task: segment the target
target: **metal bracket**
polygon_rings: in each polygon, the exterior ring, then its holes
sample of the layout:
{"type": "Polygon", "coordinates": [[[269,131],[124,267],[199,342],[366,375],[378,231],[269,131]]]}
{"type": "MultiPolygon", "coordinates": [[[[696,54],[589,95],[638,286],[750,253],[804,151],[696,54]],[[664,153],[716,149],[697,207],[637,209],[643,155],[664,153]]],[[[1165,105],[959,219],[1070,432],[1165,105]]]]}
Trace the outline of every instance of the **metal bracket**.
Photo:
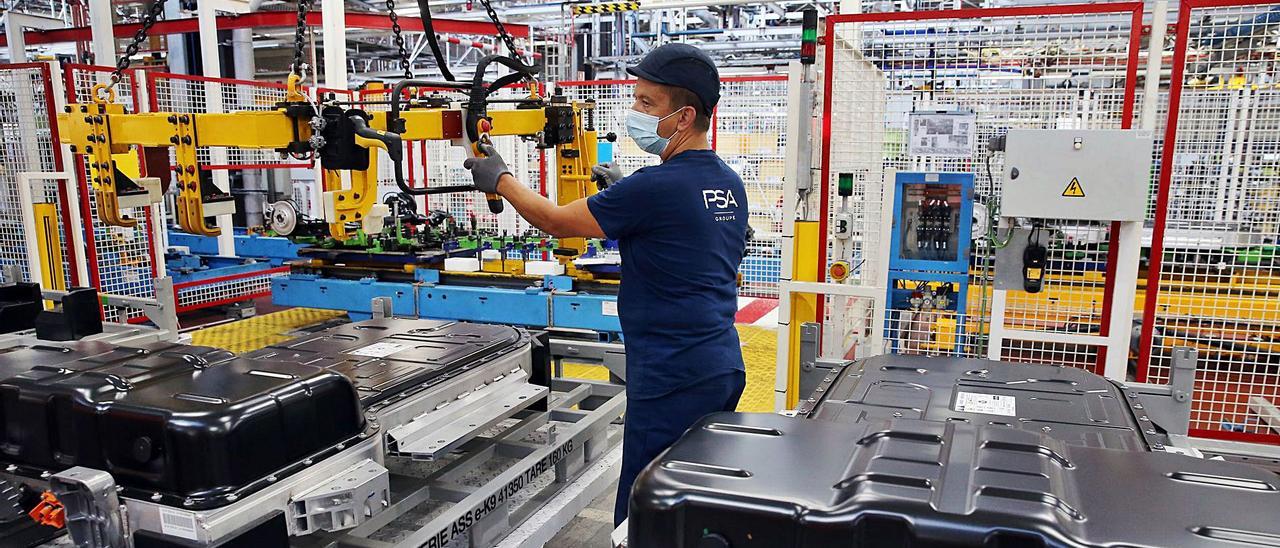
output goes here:
{"type": "MultiPolygon", "coordinates": [[[[176,299],[172,278],[165,276],[154,279],[155,298],[149,298],[103,293],[99,293],[99,299],[102,305],[131,308],[143,311],[147,318],[156,324],[157,328],[164,332],[164,340],[175,341],[179,335],[179,324],[177,319],[175,307],[176,299]]],[[[59,301],[69,293],[65,291],[46,289],[42,291],[42,296],[51,300],[59,301]]]]}
{"type": "Polygon", "coordinates": [[[114,479],[106,472],[83,467],[74,467],[50,477],[51,489],[65,509],[66,527],[77,548],[130,548],[134,545],[126,525],[128,522],[124,514],[125,508],[120,504],[114,479]]]}
{"type": "Polygon", "coordinates": [[[812,371],[818,356],[818,347],[821,329],[819,324],[808,322],[801,324],[800,330],[800,347],[799,358],[801,371],[804,372],[812,371]]]}
{"type": "Polygon", "coordinates": [[[526,375],[511,374],[502,376],[450,402],[446,402],[400,426],[390,429],[387,434],[388,453],[420,460],[436,460],[500,422],[511,417],[547,396],[550,390],[546,387],[528,384],[526,375]]]}
{"type": "Polygon", "coordinates": [[[1253,396],[1249,398],[1248,406],[1249,412],[1258,416],[1262,423],[1270,428],[1275,432],[1280,433],[1280,409],[1265,398],[1258,396],[1253,396]]]}
{"type": "Polygon", "coordinates": [[[571,358],[574,362],[587,361],[599,363],[608,369],[610,373],[620,381],[625,382],[626,376],[626,357],[624,345],[617,343],[613,343],[563,338],[550,338],[551,353],[558,365],[564,358],[571,358]]]}
{"type": "Polygon", "coordinates": [[[153,204],[160,203],[163,199],[164,192],[161,187],[160,179],[155,177],[142,177],[134,181],[144,192],[128,195],[119,195],[117,199],[120,208],[138,208],[147,207],[153,204]]]}
{"type": "Polygon", "coordinates": [[[1158,425],[1171,435],[1184,436],[1188,434],[1196,366],[1198,359],[1197,350],[1190,348],[1175,348],[1172,352],[1172,361],[1168,385],[1157,385],[1145,383],[1126,383],[1125,387],[1138,393],[1138,400],[1154,424],[1158,425]]]}
{"type": "Polygon", "coordinates": [[[22,279],[22,275],[21,266],[16,264],[10,264],[8,265],[0,265],[0,284],[7,285],[19,283],[22,279]]]}
{"type": "Polygon", "coordinates": [[[291,536],[300,536],[319,531],[335,532],[356,527],[390,506],[389,473],[386,468],[369,458],[357,463],[328,481],[292,498],[287,508],[287,518],[288,531],[291,536]]]}
{"type": "Polygon", "coordinates": [[[392,301],[390,297],[376,297],[371,300],[372,319],[383,319],[393,317],[392,301]]]}

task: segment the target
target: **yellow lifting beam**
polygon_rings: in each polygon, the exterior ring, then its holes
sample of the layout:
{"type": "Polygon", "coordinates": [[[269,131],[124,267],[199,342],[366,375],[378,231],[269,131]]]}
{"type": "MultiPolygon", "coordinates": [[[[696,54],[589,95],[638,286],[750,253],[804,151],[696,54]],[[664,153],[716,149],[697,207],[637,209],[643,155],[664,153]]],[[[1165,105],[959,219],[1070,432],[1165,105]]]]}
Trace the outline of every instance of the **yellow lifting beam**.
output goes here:
{"type": "MultiPolygon", "coordinates": [[[[223,147],[283,150],[312,138],[313,129],[304,117],[291,116],[286,109],[211,114],[158,112],[129,114],[106,94],[93,93],[94,103],[71,105],[56,118],[61,140],[88,160],[100,220],[114,226],[135,226],[136,220],[121,215],[117,192],[118,174],[110,155],[128,152],[134,147],[174,149],[176,181],[178,185],[177,214],[179,225],[190,234],[218,236],[220,229],[206,224],[206,197],[201,189],[199,147],[223,147]]],[[[343,188],[340,170],[325,169],[323,182],[331,236],[339,240],[349,237],[345,223],[365,221],[377,203],[377,149],[386,149],[386,144],[378,140],[357,136],[356,145],[369,150],[369,168],[351,173],[351,188],[343,188]]],[[[558,200],[562,205],[595,193],[590,171],[596,160],[596,131],[582,126],[583,109],[594,108],[592,103],[573,104],[574,139],[556,146],[558,200]]],[[[399,112],[404,128],[400,141],[452,140],[458,145],[464,142],[466,111],[460,108],[415,108],[399,112]]],[[[489,111],[485,123],[486,135],[537,137],[547,126],[547,107],[489,111]]],[[[389,112],[369,112],[368,127],[384,135],[390,126],[389,112]]],[[[294,90],[288,95],[296,101],[306,99],[294,90]]],[[[585,242],[576,242],[579,253],[585,248],[585,242]]]]}

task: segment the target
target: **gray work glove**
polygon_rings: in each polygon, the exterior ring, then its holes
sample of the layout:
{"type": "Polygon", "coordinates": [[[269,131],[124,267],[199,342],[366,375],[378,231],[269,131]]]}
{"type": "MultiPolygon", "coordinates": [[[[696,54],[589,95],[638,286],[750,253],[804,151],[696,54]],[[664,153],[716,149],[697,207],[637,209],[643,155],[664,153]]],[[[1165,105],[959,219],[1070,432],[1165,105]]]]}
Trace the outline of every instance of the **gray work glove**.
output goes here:
{"type": "Polygon", "coordinates": [[[481,158],[477,157],[469,158],[464,161],[463,167],[471,172],[474,184],[478,190],[488,194],[497,194],[498,183],[502,175],[512,173],[494,147],[488,144],[479,144],[478,149],[485,157],[481,158]]]}
{"type": "Polygon", "coordinates": [[[595,165],[592,169],[592,180],[596,181],[601,190],[615,183],[623,178],[623,174],[615,162],[608,162],[595,165]]]}

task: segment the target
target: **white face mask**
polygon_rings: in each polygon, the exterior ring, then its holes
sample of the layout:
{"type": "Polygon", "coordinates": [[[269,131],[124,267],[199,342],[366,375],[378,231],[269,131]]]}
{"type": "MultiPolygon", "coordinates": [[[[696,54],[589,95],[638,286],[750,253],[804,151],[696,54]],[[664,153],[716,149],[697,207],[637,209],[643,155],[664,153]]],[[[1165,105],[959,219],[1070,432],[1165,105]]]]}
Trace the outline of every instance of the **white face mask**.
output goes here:
{"type": "Polygon", "coordinates": [[[649,153],[660,156],[670,142],[670,138],[659,136],[658,129],[660,122],[677,114],[684,109],[679,109],[661,118],[631,109],[626,112],[626,124],[628,133],[641,149],[649,153]]]}

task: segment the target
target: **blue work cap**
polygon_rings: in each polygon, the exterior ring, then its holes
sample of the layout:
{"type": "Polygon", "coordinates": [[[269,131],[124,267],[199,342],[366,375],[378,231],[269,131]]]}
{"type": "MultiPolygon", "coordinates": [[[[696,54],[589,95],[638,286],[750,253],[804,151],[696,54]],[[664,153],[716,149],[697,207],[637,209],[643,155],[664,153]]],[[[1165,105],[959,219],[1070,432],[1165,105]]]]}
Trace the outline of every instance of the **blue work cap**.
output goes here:
{"type": "Polygon", "coordinates": [[[628,74],[657,83],[687,89],[700,99],[705,115],[711,115],[720,98],[720,82],[718,71],[710,57],[698,48],[687,44],[671,43],[654,49],[642,59],[640,63],[627,69],[628,74]]]}

